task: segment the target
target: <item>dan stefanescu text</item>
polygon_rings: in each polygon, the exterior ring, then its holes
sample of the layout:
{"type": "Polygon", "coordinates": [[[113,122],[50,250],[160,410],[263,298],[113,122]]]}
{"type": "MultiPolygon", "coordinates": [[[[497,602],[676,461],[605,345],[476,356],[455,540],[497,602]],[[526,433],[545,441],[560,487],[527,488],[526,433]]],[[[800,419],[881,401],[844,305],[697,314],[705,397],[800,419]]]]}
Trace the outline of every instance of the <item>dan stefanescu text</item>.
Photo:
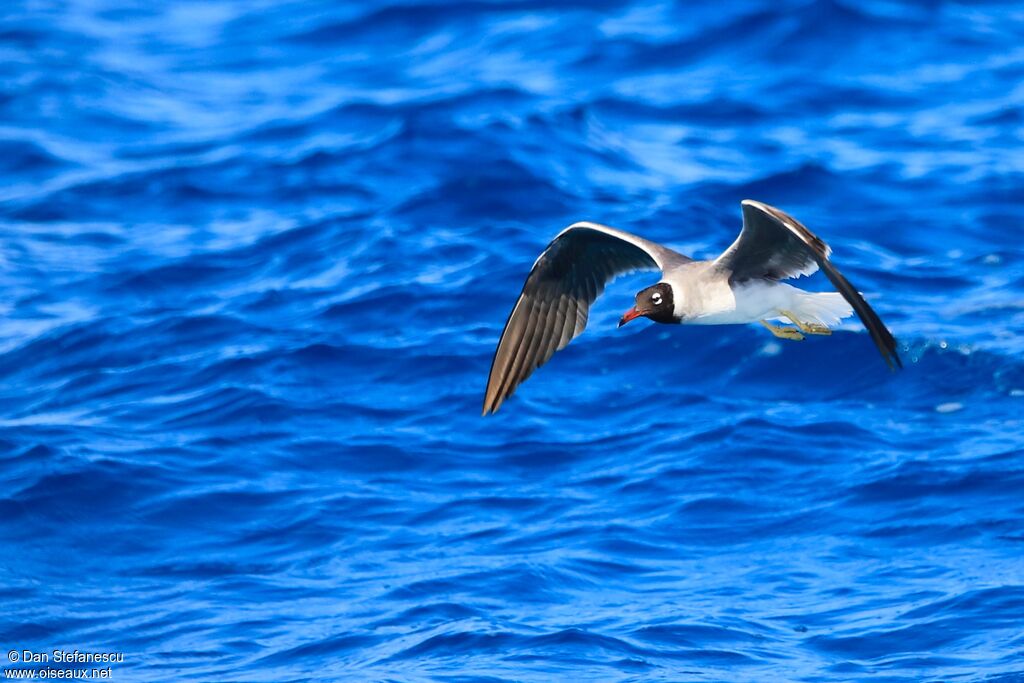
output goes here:
{"type": "Polygon", "coordinates": [[[72,651],[57,649],[47,652],[37,652],[25,649],[21,651],[21,661],[27,663],[124,663],[124,652],[82,652],[76,649],[72,651]]]}

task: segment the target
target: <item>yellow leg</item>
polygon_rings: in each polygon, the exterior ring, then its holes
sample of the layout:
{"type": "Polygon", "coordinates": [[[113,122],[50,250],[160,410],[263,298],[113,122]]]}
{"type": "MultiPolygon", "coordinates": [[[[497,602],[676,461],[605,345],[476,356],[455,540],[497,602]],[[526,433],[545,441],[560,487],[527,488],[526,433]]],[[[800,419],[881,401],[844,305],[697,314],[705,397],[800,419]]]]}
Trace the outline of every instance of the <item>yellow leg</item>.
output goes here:
{"type": "Polygon", "coordinates": [[[796,329],[774,325],[764,320],[760,320],[759,322],[774,335],[779,338],[799,341],[804,339],[804,336],[796,329]]]}
{"type": "Polygon", "coordinates": [[[799,320],[794,313],[787,310],[780,310],[781,313],[790,320],[804,333],[814,335],[831,335],[832,331],[826,326],[815,323],[810,323],[799,320]]]}

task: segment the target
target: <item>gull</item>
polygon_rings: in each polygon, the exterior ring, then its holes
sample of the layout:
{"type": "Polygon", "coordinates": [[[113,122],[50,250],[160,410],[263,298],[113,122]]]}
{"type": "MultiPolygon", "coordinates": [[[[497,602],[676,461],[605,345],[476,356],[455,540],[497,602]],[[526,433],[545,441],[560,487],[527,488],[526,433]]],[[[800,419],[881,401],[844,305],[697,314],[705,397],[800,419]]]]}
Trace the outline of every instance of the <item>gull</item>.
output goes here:
{"type": "Polygon", "coordinates": [[[585,329],[591,305],[616,276],[639,270],[661,270],[661,280],[635,294],[635,304],[620,318],[619,327],[641,316],[665,324],[711,325],[760,323],[779,339],[802,340],[805,335],[825,335],[855,311],[892,371],[902,367],[893,336],[856,288],[832,265],[830,248],[793,217],[779,209],[754,200],[742,200],[743,227],[736,241],[714,260],[696,260],[628,232],[592,222],[577,222],[559,233],[536,260],[501,335],[492,362],[483,403],[483,414],[493,413],[537,369],[585,329]],[[839,293],[808,292],[780,281],[812,274],[820,268],[839,293]],[[793,326],[778,325],[772,322],[789,321],[793,326]]]}

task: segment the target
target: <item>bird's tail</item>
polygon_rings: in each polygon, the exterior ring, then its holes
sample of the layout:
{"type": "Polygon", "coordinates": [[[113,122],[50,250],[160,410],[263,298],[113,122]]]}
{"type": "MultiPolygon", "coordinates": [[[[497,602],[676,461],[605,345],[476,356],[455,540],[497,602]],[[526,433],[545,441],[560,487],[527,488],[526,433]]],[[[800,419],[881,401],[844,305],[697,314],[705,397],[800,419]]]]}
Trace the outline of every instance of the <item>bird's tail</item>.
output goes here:
{"type": "Polygon", "coordinates": [[[843,318],[853,315],[853,309],[840,293],[822,293],[800,292],[798,296],[794,297],[792,310],[802,321],[816,323],[832,328],[838,326],[843,318]]]}

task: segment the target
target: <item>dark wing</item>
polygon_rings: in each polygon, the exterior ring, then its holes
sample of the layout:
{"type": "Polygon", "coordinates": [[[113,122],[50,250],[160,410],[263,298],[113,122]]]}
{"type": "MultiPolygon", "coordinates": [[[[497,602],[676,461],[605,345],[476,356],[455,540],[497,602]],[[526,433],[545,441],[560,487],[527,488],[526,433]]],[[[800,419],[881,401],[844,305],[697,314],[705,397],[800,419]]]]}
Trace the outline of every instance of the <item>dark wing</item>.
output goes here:
{"type": "Polygon", "coordinates": [[[493,359],[483,403],[483,415],[496,411],[505,399],[538,368],[583,331],[587,322],[590,306],[615,276],[638,270],[663,270],[669,265],[691,260],[681,254],[631,234],[595,223],[580,222],[562,231],[547,247],[534,264],[505,326],[493,359]]]}
{"type": "Polygon", "coordinates": [[[743,214],[743,228],[738,238],[716,261],[717,265],[731,272],[730,283],[736,283],[754,279],[777,280],[811,274],[820,268],[855,311],[867,329],[889,367],[894,370],[903,366],[896,350],[896,341],[877,315],[854,286],[836,269],[829,259],[831,248],[790,215],[774,207],[751,200],[741,202],[743,214]]]}
{"type": "Polygon", "coordinates": [[[778,209],[752,200],[743,200],[741,204],[743,215],[743,228],[735,242],[715,262],[731,271],[730,282],[741,282],[753,279],[781,280],[814,273],[831,254],[831,250],[825,243],[792,217],[778,209]]]}

